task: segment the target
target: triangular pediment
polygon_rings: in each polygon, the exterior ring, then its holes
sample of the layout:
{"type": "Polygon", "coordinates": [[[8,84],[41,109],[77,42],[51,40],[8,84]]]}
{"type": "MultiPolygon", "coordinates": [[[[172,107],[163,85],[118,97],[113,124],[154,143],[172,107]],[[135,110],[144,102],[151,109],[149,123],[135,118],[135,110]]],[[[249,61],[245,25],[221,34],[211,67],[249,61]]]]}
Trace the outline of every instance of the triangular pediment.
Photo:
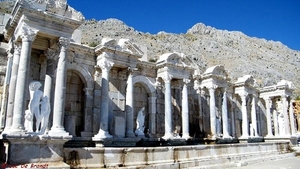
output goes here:
{"type": "Polygon", "coordinates": [[[139,47],[133,43],[128,39],[121,39],[117,41],[116,39],[108,38],[103,38],[101,42],[101,46],[104,47],[110,48],[111,49],[116,50],[122,53],[129,54],[127,53],[140,57],[144,54],[141,49],[137,48],[139,47]]]}
{"type": "Polygon", "coordinates": [[[165,65],[165,64],[169,65],[173,65],[177,67],[181,67],[185,68],[186,67],[190,67],[192,63],[190,62],[188,57],[182,53],[172,52],[174,53],[166,53],[160,56],[158,62],[157,60],[157,65],[165,65]]]}

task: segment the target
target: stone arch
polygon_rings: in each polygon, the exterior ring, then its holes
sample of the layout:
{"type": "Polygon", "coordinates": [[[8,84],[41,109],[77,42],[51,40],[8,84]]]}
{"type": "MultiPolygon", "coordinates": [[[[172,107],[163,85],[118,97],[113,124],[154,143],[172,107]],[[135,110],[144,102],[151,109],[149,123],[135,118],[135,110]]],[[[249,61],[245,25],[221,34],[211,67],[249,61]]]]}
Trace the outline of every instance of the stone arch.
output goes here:
{"type": "Polygon", "coordinates": [[[90,72],[85,68],[81,66],[73,64],[69,64],[68,67],[68,71],[75,71],[80,77],[85,84],[85,88],[89,88],[90,89],[94,88],[94,83],[93,83],[94,81],[90,72]]]}
{"type": "Polygon", "coordinates": [[[154,86],[154,81],[151,80],[151,79],[144,76],[137,76],[133,78],[133,86],[135,83],[139,83],[143,84],[143,85],[147,91],[149,93],[150,97],[156,97],[156,90],[154,86]]]}

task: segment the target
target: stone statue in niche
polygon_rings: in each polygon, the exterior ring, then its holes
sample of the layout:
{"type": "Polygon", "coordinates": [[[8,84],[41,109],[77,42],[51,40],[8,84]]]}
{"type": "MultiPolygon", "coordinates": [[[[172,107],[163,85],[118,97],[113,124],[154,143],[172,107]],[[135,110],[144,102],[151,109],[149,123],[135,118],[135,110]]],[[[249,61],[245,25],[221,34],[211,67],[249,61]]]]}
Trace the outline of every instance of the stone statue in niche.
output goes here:
{"type": "Polygon", "coordinates": [[[34,81],[35,82],[31,82],[29,86],[30,96],[30,101],[28,107],[29,108],[28,111],[26,109],[27,115],[25,115],[26,123],[28,125],[26,129],[29,133],[30,131],[32,132],[33,115],[35,116],[36,120],[36,132],[39,132],[39,129],[41,122],[42,117],[40,111],[40,103],[43,97],[43,92],[39,90],[38,89],[42,86],[40,82],[34,81]],[[28,117],[32,116],[31,118],[28,117]],[[31,125],[30,127],[28,126],[31,125]]]}
{"type": "Polygon", "coordinates": [[[40,107],[40,101],[41,101],[43,96],[43,92],[39,90],[38,89],[42,86],[40,82],[31,82],[29,86],[30,96],[29,109],[30,113],[35,116],[36,120],[36,132],[40,131],[39,130],[39,126],[41,122],[40,107]]]}
{"type": "Polygon", "coordinates": [[[278,115],[278,122],[279,130],[279,134],[280,136],[284,136],[285,134],[284,118],[284,116],[282,112],[278,115]]]}
{"type": "Polygon", "coordinates": [[[142,136],[143,138],[144,134],[144,130],[145,128],[144,124],[145,120],[145,116],[143,112],[145,108],[144,107],[140,109],[137,116],[136,124],[136,128],[135,133],[137,136],[142,136]]]}

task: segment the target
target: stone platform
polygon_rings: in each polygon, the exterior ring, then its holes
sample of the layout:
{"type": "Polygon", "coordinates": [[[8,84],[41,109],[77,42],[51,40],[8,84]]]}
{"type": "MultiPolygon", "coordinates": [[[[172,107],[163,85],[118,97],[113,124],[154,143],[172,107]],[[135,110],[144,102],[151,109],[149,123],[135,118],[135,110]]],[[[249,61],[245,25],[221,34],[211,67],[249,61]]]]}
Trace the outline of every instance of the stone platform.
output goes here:
{"type": "Polygon", "coordinates": [[[217,165],[238,166],[241,161],[249,161],[257,159],[272,159],[295,156],[295,153],[291,152],[290,149],[289,142],[280,142],[275,143],[267,142],[265,143],[246,143],[232,144],[210,145],[198,145],[176,146],[145,147],[124,147],[120,148],[104,147],[76,148],[64,148],[65,162],[75,168],[108,168],[112,167],[135,168],[139,167],[154,168],[181,168],[204,167],[212,165],[217,165]]]}

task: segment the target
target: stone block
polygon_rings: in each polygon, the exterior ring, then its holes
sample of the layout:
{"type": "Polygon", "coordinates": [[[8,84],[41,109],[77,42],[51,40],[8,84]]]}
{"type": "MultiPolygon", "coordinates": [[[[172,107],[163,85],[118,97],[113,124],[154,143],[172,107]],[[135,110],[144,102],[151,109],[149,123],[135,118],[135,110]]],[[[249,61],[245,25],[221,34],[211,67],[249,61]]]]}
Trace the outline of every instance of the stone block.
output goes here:
{"type": "Polygon", "coordinates": [[[113,119],[113,132],[116,137],[124,138],[125,136],[125,118],[120,116],[114,116],[113,119]]]}

